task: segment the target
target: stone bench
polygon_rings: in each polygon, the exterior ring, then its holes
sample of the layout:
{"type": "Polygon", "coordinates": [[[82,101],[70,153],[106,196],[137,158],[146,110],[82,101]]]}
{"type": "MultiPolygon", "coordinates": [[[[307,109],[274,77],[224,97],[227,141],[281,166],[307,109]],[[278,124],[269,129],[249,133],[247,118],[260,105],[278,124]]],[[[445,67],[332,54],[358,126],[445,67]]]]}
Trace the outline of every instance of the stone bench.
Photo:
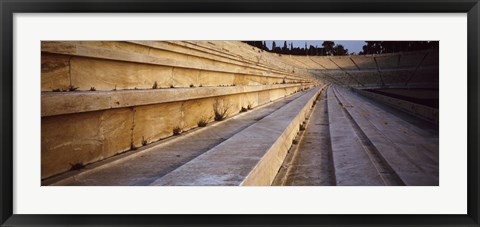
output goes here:
{"type": "Polygon", "coordinates": [[[244,186],[253,185],[270,185],[278,171],[290,147],[295,136],[299,130],[299,126],[304,120],[308,114],[321,89],[315,86],[300,97],[281,108],[275,112],[265,117],[249,127],[241,131],[232,137],[182,166],[176,169],[153,182],[151,185],[216,185],[220,186],[233,185],[240,185],[244,186]]]}
{"type": "Polygon", "coordinates": [[[375,100],[410,114],[430,122],[438,125],[439,121],[439,109],[423,105],[400,99],[387,96],[366,91],[359,89],[352,89],[353,91],[371,99],[375,100]]]}

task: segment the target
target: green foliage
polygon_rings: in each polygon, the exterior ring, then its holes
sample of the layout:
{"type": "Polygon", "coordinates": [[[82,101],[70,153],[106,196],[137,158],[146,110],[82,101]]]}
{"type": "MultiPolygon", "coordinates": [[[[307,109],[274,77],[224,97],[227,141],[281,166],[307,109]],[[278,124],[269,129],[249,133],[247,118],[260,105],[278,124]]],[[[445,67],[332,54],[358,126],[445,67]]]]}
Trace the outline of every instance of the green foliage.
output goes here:
{"type": "Polygon", "coordinates": [[[367,44],[363,46],[363,50],[358,53],[359,55],[372,54],[394,53],[399,52],[418,51],[422,50],[435,49],[439,48],[439,41],[366,41],[367,44]]]}
{"type": "MultiPolygon", "coordinates": [[[[324,41],[321,47],[317,46],[309,45],[308,46],[306,41],[304,47],[294,47],[292,42],[287,43],[287,41],[284,41],[283,46],[279,45],[278,47],[274,41],[272,44],[272,48],[270,49],[266,46],[265,42],[259,41],[243,41],[252,46],[254,46],[260,49],[259,53],[264,50],[270,52],[278,54],[278,56],[282,56],[282,54],[289,55],[312,56],[340,55],[348,55],[348,49],[345,49],[343,45],[336,44],[332,41],[324,41]]],[[[252,49],[255,50],[255,48],[252,49]]]]}

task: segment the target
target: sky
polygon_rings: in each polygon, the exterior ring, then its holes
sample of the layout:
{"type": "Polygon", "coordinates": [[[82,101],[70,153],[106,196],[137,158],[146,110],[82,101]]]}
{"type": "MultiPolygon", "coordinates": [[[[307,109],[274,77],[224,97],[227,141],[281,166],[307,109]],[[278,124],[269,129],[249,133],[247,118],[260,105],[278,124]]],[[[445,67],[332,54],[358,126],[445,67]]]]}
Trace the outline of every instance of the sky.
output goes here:
{"type": "MultiPolygon", "coordinates": [[[[332,40],[336,43],[334,44],[339,44],[343,45],[346,49],[348,49],[349,53],[355,52],[356,53],[362,51],[362,47],[366,44],[365,41],[352,41],[332,40]]],[[[293,46],[302,48],[305,46],[305,42],[306,42],[308,47],[311,45],[315,46],[322,47],[323,40],[286,40],[287,41],[287,45],[290,46],[290,43],[293,42],[293,46]]],[[[274,40],[277,46],[278,46],[282,47],[284,43],[285,40],[278,40],[274,40]]],[[[271,49],[273,41],[271,39],[270,41],[266,41],[266,44],[269,49],[271,49]]]]}

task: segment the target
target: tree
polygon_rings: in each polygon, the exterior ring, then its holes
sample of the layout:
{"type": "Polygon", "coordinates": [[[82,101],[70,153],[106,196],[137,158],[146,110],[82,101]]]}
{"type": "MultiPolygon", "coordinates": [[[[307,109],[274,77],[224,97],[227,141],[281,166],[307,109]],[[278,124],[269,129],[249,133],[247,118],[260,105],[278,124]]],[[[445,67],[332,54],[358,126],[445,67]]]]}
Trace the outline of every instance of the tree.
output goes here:
{"type": "Polygon", "coordinates": [[[345,49],[343,45],[336,45],[334,48],[334,55],[341,56],[348,55],[348,49],[345,49]]]}
{"type": "Polygon", "coordinates": [[[325,41],[322,43],[322,47],[323,45],[325,55],[333,55],[334,51],[334,49],[335,43],[332,41],[325,41]]]}
{"type": "Polygon", "coordinates": [[[282,48],[282,54],[288,54],[288,48],[287,43],[288,42],[284,41],[284,44],[282,48]]]}
{"type": "Polygon", "coordinates": [[[362,47],[364,55],[365,54],[378,54],[382,53],[382,41],[365,41],[368,43],[362,47]]]}
{"type": "MultiPolygon", "coordinates": [[[[255,47],[270,52],[281,54],[299,55],[304,56],[306,55],[317,56],[342,55],[355,54],[355,52],[349,53],[349,50],[340,44],[336,45],[333,41],[325,41],[322,43],[322,47],[308,45],[305,41],[305,47],[294,47],[292,42],[288,43],[285,40],[283,47],[277,46],[276,42],[272,40],[272,45],[271,49],[267,48],[266,41],[241,41],[255,47]]],[[[406,51],[404,52],[412,51],[416,51],[430,49],[439,49],[439,41],[366,41],[366,42],[361,51],[358,52],[358,55],[373,54],[392,53],[406,51]]]]}
{"type": "Polygon", "coordinates": [[[391,53],[407,51],[415,51],[438,48],[438,41],[366,41],[367,44],[363,46],[363,51],[358,54],[372,54],[391,53]]]}
{"type": "Polygon", "coordinates": [[[263,45],[262,41],[254,41],[255,43],[255,47],[260,48],[258,49],[263,49],[263,45]]]}

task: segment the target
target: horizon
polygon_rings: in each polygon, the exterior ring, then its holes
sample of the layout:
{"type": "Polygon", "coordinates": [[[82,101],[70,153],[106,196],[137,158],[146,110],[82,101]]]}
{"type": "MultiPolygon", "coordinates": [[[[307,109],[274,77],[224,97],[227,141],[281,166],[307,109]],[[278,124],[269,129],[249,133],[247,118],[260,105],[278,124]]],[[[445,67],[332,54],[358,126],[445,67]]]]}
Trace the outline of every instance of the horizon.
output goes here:
{"type": "MultiPolygon", "coordinates": [[[[272,49],[272,45],[274,41],[277,45],[278,46],[282,46],[285,41],[286,41],[289,47],[292,42],[294,47],[304,48],[305,47],[305,43],[307,43],[307,47],[311,45],[317,47],[322,47],[322,43],[327,40],[264,40],[267,46],[270,50],[272,49]]],[[[346,50],[347,48],[349,53],[355,52],[357,54],[361,51],[363,50],[363,46],[366,45],[366,41],[360,40],[332,40],[336,45],[338,44],[343,45],[346,50]]]]}

